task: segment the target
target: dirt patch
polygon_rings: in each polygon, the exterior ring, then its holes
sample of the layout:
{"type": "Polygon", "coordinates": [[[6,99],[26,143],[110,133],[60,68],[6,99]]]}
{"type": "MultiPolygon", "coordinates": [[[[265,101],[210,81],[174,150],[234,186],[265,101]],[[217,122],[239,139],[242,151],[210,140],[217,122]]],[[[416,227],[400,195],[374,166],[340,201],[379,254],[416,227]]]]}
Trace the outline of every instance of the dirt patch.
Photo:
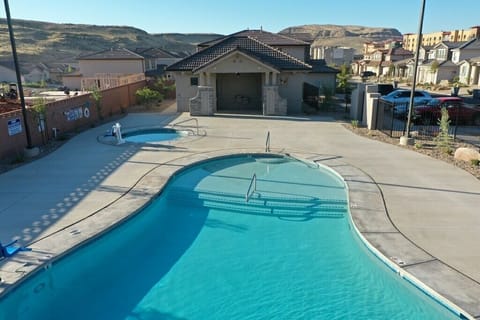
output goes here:
{"type": "MultiPolygon", "coordinates": [[[[351,131],[357,134],[371,139],[398,146],[398,147],[410,149],[410,150],[430,156],[430,157],[450,163],[468,172],[480,180],[480,166],[471,164],[470,162],[458,161],[454,159],[454,153],[450,154],[443,152],[437,148],[435,143],[432,138],[428,140],[424,139],[415,138],[415,146],[403,146],[399,145],[399,138],[392,138],[380,131],[376,130],[370,130],[364,127],[354,127],[350,124],[344,124],[345,127],[351,131]]],[[[478,147],[468,143],[457,141],[452,142],[452,149],[455,150],[461,147],[469,147],[478,150],[478,147]]]]}

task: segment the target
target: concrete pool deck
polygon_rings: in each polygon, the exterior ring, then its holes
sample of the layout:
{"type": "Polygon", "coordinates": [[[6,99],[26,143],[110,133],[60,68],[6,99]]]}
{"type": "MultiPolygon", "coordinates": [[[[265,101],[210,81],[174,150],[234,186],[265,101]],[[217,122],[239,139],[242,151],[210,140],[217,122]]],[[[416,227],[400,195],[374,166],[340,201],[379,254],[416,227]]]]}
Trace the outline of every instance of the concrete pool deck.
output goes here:
{"type": "MultiPolygon", "coordinates": [[[[327,165],[342,175],[349,186],[350,207],[355,224],[363,237],[406,273],[410,273],[470,314],[474,318],[480,318],[480,253],[477,249],[480,238],[480,181],[461,169],[406,149],[357,136],[332,119],[325,117],[272,117],[228,115],[198,118],[201,132],[207,134],[158,145],[123,144],[118,146],[99,142],[112,123],[86,131],[74,137],[59,149],[43,158],[0,175],[0,239],[3,243],[15,237],[33,249],[0,262],[0,293],[9,290],[11,283],[22,279],[23,275],[80,244],[83,240],[111,227],[114,222],[123,219],[149,201],[161,188],[173,171],[187,164],[213,156],[238,152],[264,152],[267,131],[271,133],[271,148],[273,152],[287,153],[327,165]]],[[[188,114],[176,114],[173,107],[163,113],[130,114],[119,121],[126,130],[135,128],[167,125],[191,118],[188,114]]]]}

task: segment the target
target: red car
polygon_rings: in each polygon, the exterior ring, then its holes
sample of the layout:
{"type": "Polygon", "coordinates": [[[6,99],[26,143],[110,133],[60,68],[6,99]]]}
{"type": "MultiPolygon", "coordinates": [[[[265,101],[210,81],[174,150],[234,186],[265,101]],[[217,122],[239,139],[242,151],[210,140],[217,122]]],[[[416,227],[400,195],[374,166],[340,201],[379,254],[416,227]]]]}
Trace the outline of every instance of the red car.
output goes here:
{"type": "Polygon", "coordinates": [[[448,111],[449,117],[452,125],[459,124],[472,124],[476,126],[480,126],[480,107],[476,106],[472,106],[464,104],[462,99],[458,97],[436,97],[432,99],[425,105],[417,106],[414,108],[415,112],[414,121],[417,124],[432,125],[436,125],[441,117],[441,110],[444,106],[448,111]]]}

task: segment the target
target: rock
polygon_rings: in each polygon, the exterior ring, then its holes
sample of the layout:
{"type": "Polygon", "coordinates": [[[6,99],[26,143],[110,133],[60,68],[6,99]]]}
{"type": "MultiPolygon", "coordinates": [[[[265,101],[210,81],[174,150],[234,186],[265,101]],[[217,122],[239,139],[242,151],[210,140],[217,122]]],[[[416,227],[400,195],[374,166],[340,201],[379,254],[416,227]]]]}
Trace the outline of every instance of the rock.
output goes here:
{"type": "Polygon", "coordinates": [[[457,160],[465,161],[469,162],[476,159],[480,160],[480,152],[472,148],[460,147],[461,148],[457,148],[454,155],[454,159],[457,160]]]}

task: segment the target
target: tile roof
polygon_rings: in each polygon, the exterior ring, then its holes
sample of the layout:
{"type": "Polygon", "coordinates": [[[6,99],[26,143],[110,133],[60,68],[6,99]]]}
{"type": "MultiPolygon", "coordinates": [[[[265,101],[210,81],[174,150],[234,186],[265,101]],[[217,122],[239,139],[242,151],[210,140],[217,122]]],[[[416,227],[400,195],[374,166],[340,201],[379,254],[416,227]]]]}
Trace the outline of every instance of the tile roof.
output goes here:
{"type": "Polygon", "coordinates": [[[223,39],[217,43],[190,56],[168,67],[167,71],[195,71],[237,50],[242,52],[261,62],[279,70],[311,70],[312,66],[258,40],[242,33],[238,33],[223,39]]]}
{"type": "Polygon", "coordinates": [[[159,48],[136,48],[136,49],[132,51],[140,55],[145,58],[179,58],[175,53],[167,51],[163,49],[159,48]]]}
{"type": "Polygon", "coordinates": [[[233,37],[250,37],[256,39],[265,44],[272,46],[305,46],[309,44],[307,42],[280,34],[271,33],[263,30],[242,30],[242,31],[213,40],[202,43],[197,46],[204,48],[211,46],[216,44],[228,38],[233,37]]]}
{"type": "Polygon", "coordinates": [[[312,68],[311,72],[314,73],[337,73],[341,72],[337,69],[327,66],[327,65],[324,59],[320,59],[316,60],[310,60],[309,59],[308,64],[312,66],[312,68]]]}
{"type": "Polygon", "coordinates": [[[142,56],[129,50],[124,48],[116,49],[111,49],[102,51],[87,55],[79,57],[78,61],[79,60],[136,60],[143,59],[142,56]]]}
{"type": "Polygon", "coordinates": [[[480,40],[479,38],[475,38],[465,43],[461,46],[458,47],[458,49],[472,49],[477,50],[475,49],[480,49],[480,40]]]}

